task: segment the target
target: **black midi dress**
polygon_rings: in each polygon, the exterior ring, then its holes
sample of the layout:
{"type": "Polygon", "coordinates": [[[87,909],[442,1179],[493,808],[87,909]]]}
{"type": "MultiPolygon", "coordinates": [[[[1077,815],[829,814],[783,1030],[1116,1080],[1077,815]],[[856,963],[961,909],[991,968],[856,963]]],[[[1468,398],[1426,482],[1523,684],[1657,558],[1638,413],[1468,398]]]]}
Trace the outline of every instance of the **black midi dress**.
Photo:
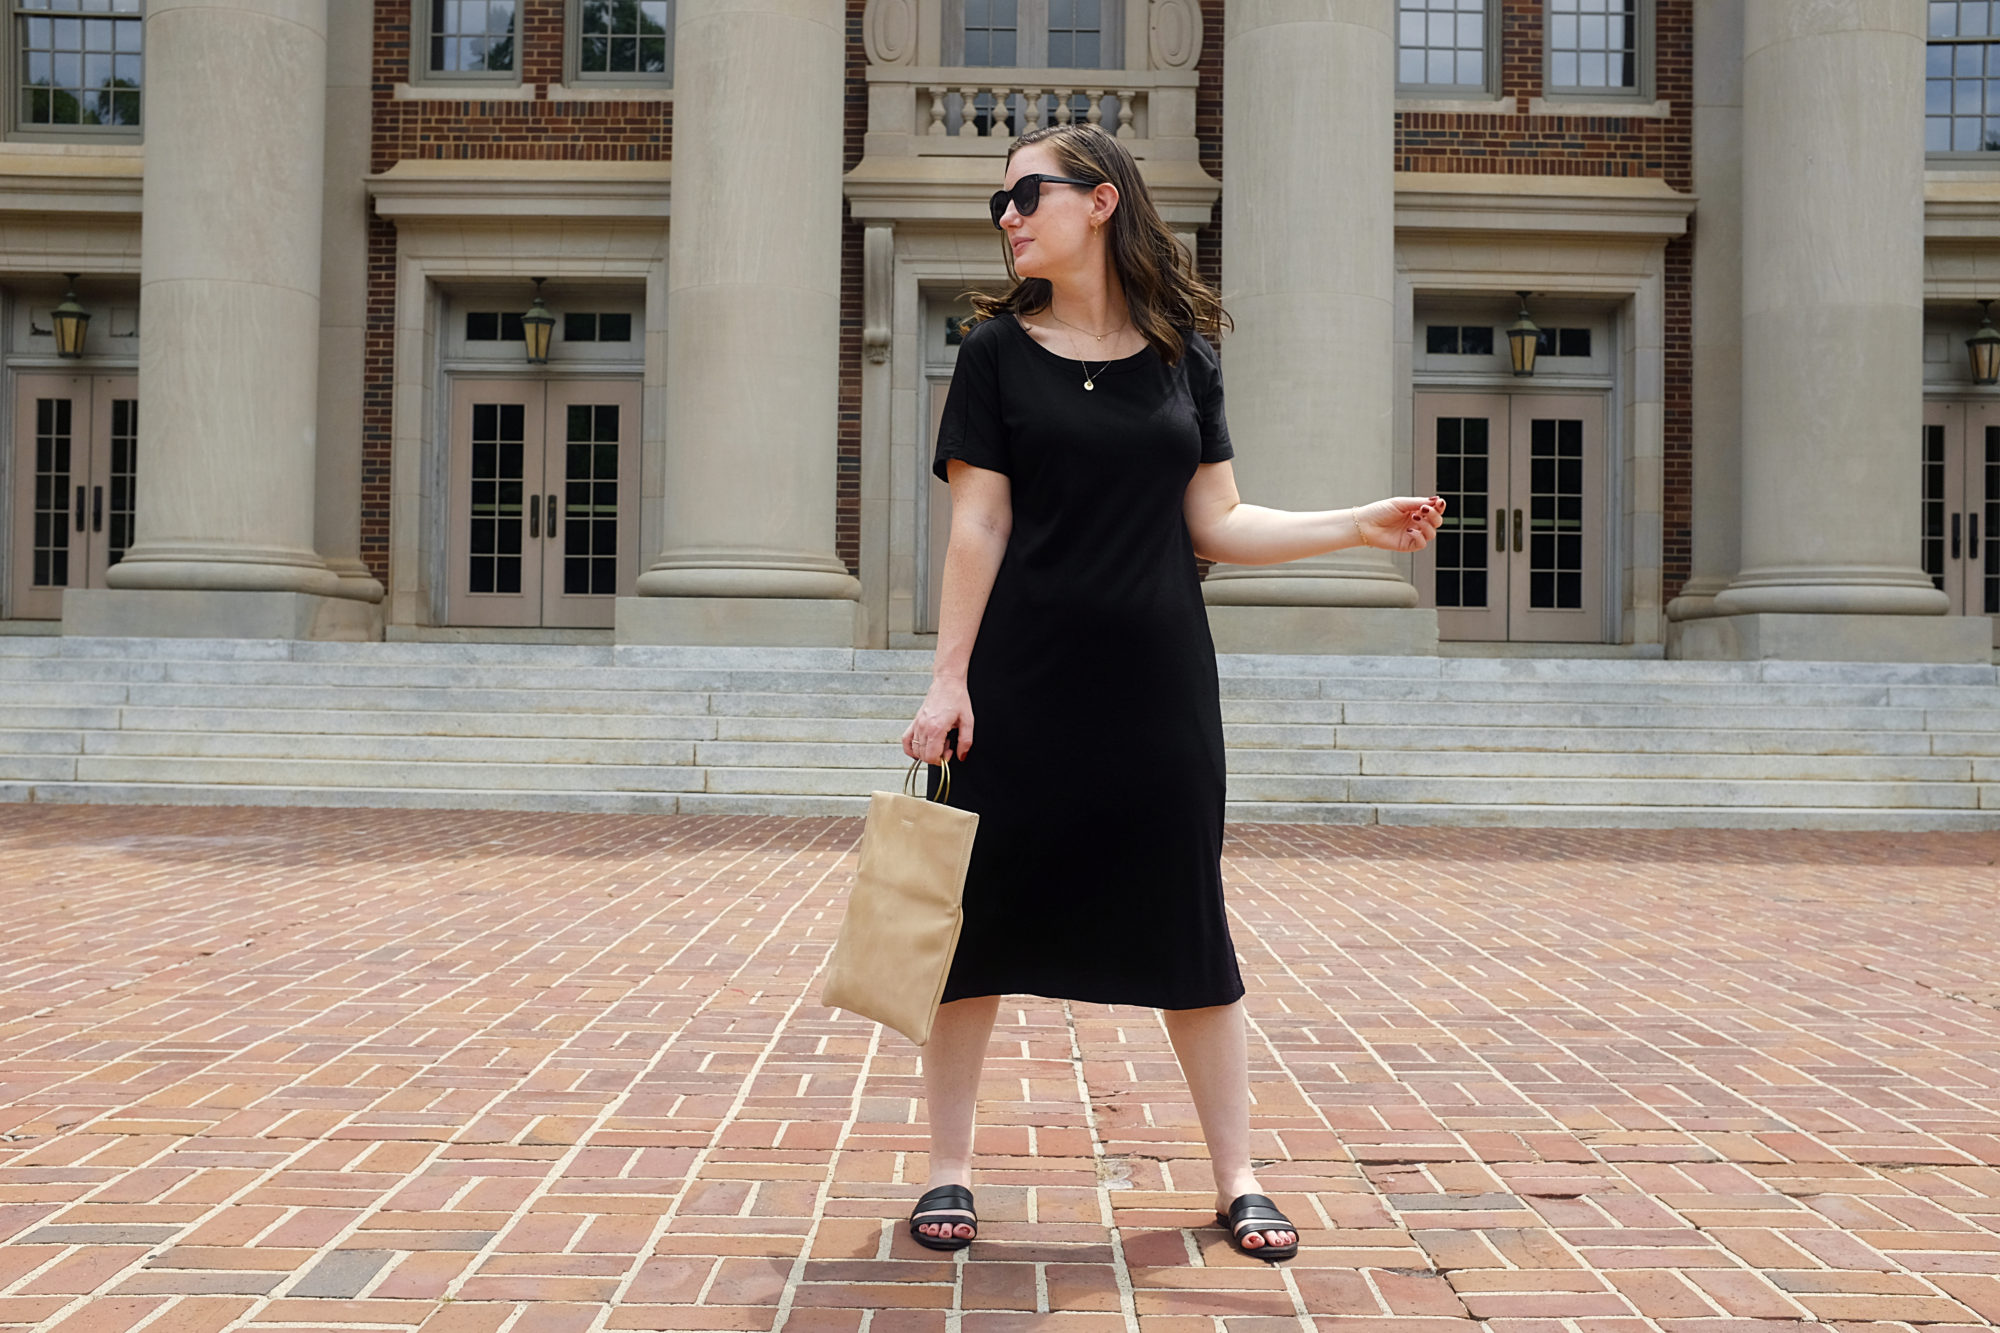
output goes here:
{"type": "Polygon", "coordinates": [[[1186,332],[1186,354],[1171,368],[1151,347],[1097,370],[1087,391],[1083,364],[1043,348],[1010,313],[974,325],[963,339],[939,428],[934,471],[945,479],[950,458],[1009,476],[1012,530],[971,651],[967,683],[975,727],[970,756],[953,764],[948,803],[981,815],[964,892],[964,923],[943,999],[1014,993],[1175,1009],[1231,1004],[1244,993],[1225,911],[1220,875],[1226,774],[1216,665],[1183,503],[1197,465],[1231,458],[1216,352],[1198,333],[1186,332]]]}

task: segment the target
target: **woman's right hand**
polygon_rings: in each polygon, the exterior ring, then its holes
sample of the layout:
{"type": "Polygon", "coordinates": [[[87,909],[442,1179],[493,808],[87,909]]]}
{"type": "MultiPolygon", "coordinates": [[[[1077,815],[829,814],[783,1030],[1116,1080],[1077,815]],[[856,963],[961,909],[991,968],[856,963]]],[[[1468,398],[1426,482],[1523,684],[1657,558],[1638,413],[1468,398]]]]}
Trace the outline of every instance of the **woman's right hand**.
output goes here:
{"type": "Polygon", "coordinates": [[[953,758],[962,759],[969,755],[973,734],[973,713],[964,681],[935,676],[915,717],[902,738],[903,753],[909,758],[936,765],[946,757],[946,737],[954,728],[959,733],[953,758]]]}

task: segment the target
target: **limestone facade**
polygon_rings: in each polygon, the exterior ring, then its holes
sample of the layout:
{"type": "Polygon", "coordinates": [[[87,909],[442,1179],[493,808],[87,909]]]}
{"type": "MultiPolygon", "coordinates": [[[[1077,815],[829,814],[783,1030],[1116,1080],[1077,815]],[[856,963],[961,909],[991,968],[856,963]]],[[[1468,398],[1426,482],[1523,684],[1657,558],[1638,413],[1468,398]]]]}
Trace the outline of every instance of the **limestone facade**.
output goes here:
{"type": "Polygon", "coordinates": [[[27,89],[0,146],[0,490],[0,630],[909,646],[929,643],[949,501],[927,460],[967,289],[1005,280],[985,206],[1014,133],[1050,118],[1095,119],[1133,149],[1160,206],[1237,321],[1223,347],[1240,486],[1249,501],[1310,508],[1434,488],[1459,499],[1453,540],[1416,559],[1359,551],[1274,569],[1205,570],[1212,626],[1224,650],[1984,659],[2000,612],[2000,388],[1972,384],[1965,342],[2000,283],[2000,156],[1934,143],[1939,53],[1964,37],[1906,0],[1629,0],[1632,78],[1563,83],[1590,43],[1573,0],[1100,0],[1096,10],[1015,0],[1013,26],[961,0],[488,0],[479,33],[432,0],[121,0],[145,37],[142,123],[45,125],[27,89]],[[50,323],[72,275],[90,322],[82,358],[57,356],[50,323]],[[1506,333],[1524,307],[1543,332],[1533,375],[1512,372],[1506,333]],[[554,321],[547,364],[528,362],[533,301],[554,321]]]}

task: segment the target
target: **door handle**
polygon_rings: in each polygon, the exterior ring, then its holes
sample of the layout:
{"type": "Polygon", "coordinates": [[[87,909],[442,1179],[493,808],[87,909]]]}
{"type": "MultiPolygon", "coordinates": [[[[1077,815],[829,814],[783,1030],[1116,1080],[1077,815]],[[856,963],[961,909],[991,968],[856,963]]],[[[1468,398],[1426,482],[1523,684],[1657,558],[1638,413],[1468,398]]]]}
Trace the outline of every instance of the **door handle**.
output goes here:
{"type": "Polygon", "coordinates": [[[101,532],[103,528],[103,501],[104,489],[102,485],[93,487],[92,508],[92,532],[101,532]]]}
{"type": "Polygon", "coordinates": [[[1523,549],[1523,533],[1524,529],[1522,509],[1516,508],[1513,512],[1513,551],[1519,554],[1523,549]]]}
{"type": "Polygon", "coordinates": [[[540,497],[539,494],[529,497],[529,530],[528,535],[530,539],[537,539],[540,534],[540,524],[539,520],[540,506],[540,497]]]}
{"type": "Polygon", "coordinates": [[[1495,536],[1495,551],[1504,553],[1507,545],[1507,512],[1503,507],[1495,510],[1494,520],[1495,536]]]}
{"type": "Polygon", "coordinates": [[[1951,518],[1950,558],[1956,560],[1961,558],[1961,515],[1954,513],[1951,518]]]}
{"type": "Polygon", "coordinates": [[[85,531],[86,486],[79,484],[76,488],[74,530],[80,534],[85,531]]]}
{"type": "Polygon", "coordinates": [[[546,498],[546,530],[548,538],[553,539],[557,536],[558,518],[557,497],[555,493],[549,493],[546,498]]]}
{"type": "Polygon", "coordinates": [[[1968,514],[1968,534],[1967,555],[1969,559],[1977,560],[1979,556],[1980,537],[1979,532],[1979,515],[1976,511],[1968,514]]]}

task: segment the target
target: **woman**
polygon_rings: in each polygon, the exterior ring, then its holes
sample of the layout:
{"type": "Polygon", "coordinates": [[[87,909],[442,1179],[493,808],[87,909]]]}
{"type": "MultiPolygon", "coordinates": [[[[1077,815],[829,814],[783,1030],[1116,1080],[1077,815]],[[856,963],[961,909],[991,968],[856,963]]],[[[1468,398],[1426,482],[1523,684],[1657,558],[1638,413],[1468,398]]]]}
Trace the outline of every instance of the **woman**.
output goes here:
{"type": "Polygon", "coordinates": [[[1296,1229],[1260,1190],[1250,1164],[1244,992],[1224,911],[1220,872],[1225,772],[1216,668],[1195,560],[1269,564],[1362,545],[1412,552],[1428,544],[1444,508],[1440,498],[1383,500],[1356,510],[1288,512],[1240,504],[1233,479],[1218,360],[1203,332],[1219,335],[1227,317],[1155,210],[1128,150],[1094,125],[1036,129],[1014,143],[992,208],[1016,283],[1003,297],[975,297],[976,322],[963,338],[939,433],[934,471],[951,485],[952,516],[933,681],[902,742],[907,756],[935,765],[952,755],[950,803],[982,816],[964,892],[964,927],[923,1064],[930,1122],[929,1181],[910,1221],[912,1237],[930,1249],[963,1249],[977,1233],[970,1178],[974,1109],[984,1051],[1002,993],[1159,1007],[1191,1091],[1215,1173],[1218,1218],[1240,1250],[1273,1262],[1296,1255],[1296,1229]]]}

